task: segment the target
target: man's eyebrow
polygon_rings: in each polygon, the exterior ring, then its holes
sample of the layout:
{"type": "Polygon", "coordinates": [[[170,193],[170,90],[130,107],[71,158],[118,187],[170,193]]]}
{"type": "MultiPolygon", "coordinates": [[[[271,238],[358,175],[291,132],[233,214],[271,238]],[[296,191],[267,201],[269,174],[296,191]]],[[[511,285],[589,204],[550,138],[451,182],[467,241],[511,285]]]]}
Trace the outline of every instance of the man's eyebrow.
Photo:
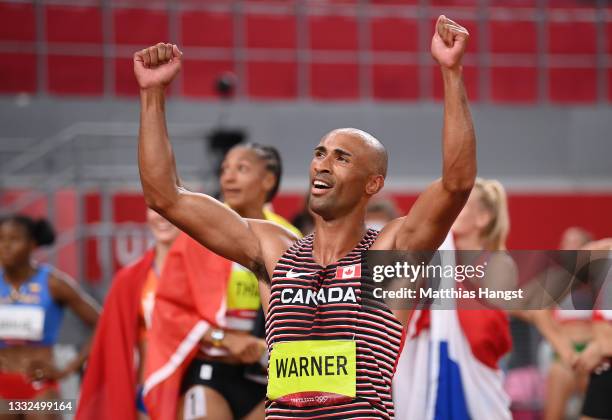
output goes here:
{"type": "Polygon", "coordinates": [[[340,148],[336,148],[335,150],[334,148],[334,153],[339,154],[345,156],[351,157],[352,155],[351,153],[345,150],[340,148]]]}
{"type": "MultiPolygon", "coordinates": [[[[333,148],[333,153],[344,156],[350,157],[354,156],[351,153],[343,149],[339,148],[335,148],[334,150],[333,148]]],[[[316,152],[327,152],[327,148],[324,146],[318,146],[313,150],[316,152]]]]}

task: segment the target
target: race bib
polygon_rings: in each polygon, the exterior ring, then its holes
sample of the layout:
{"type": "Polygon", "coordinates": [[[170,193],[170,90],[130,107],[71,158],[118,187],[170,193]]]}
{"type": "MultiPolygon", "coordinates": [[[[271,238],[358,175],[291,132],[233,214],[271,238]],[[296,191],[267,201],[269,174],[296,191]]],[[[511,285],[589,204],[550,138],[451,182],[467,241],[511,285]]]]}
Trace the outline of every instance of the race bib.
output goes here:
{"type": "Polygon", "coordinates": [[[45,316],[43,308],[36,306],[6,305],[0,305],[0,339],[5,339],[38,341],[42,340],[43,336],[44,322],[45,316]]]}
{"type": "Polygon", "coordinates": [[[331,405],[350,401],[356,397],[356,343],[351,340],[306,340],[301,341],[278,343],[274,345],[270,355],[267,395],[269,399],[287,405],[299,407],[331,405]]]}
{"type": "Polygon", "coordinates": [[[238,264],[234,263],[228,284],[227,297],[227,310],[248,310],[255,311],[259,309],[260,304],[259,287],[257,279],[250,271],[238,264]]]}

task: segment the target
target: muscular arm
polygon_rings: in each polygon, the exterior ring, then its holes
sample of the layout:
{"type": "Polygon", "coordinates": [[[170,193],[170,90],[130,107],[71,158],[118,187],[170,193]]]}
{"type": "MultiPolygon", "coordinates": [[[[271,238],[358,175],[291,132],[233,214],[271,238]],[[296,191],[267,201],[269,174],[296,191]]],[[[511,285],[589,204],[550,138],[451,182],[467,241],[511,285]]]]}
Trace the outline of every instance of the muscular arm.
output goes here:
{"type": "Polygon", "coordinates": [[[466,30],[444,17],[439,17],[432,43],[432,55],[440,63],[444,87],[444,122],[442,136],[443,162],[442,177],[430,185],[419,197],[407,215],[392,222],[381,232],[381,245],[387,249],[410,250],[433,250],[439,247],[466,201],[474,184],[476,173],[476,157],[475,134],[462,77],[461,61],[468,35],[466,30]]]}
{"type": "Polygon", "coordinates": [[[213,251],[246,267],[253,270],[255,263],[260,260],[260,246],[247,221],[215,199],[206,195],[190,192],[181,186],[177,175],[173,153],[166,128],[165,111],[165,95],[163,89],[155,88],[141,91],[141,111],[139,141],[139,167],[142,186],[147,205],[159,213],[176,226],[213,251]]]}
{"type": "Polygon", "coordinates": [[[165,109],[165,88],[172,80],[180,69],[181,54],[177,47],[169,44],[159,44],[135,54],[134,59],[134,70],[141,89],[141,108],[139,142],[139,167],[142,186],[147,205],[155,210],[206,247],[220,255],[237,262],[255,272],[259,272],[264,265],[261,242],[256,232],[272,233],[270,229],[253,229],[254,222],[241,218],[238,214],[210,196],[190,192],[181,186],[175,165],[174,157],[166,126],[165,109]]]}

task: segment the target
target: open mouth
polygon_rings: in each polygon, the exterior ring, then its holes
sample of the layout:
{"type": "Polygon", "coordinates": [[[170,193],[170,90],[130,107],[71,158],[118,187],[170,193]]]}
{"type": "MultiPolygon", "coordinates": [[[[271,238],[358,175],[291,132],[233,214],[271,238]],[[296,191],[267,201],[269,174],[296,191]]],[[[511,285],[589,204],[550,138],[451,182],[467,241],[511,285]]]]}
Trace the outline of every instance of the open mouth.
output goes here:
{"type": "Polygon", "coordinates": [[[314,181],[313,182],[313,187],[316,189],[329,189],[332,187],[327,183],[326,183],[322,181],[316,180],[314,181]]]}
{"type": "Polygon", "coordinates": [[[331,183],[324,180],[318,179],[316,179],[312,181],[311,187],[311,192],[316,195],[324,194],[327,190],[329,190],[334,187],[331,183]]]}

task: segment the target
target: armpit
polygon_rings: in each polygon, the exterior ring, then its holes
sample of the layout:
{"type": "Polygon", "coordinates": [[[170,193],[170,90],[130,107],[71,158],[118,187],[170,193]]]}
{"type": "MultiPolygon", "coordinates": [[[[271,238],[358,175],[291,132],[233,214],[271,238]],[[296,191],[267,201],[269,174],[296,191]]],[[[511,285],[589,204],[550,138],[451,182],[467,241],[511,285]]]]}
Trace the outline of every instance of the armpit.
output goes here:
{"type": "Polygon", "coordinates": [[[252,271],[254,273],[258,280],[270,286],[271,282],[271,281],[264,263],[259,262],[254,264],[252,271]]]}

